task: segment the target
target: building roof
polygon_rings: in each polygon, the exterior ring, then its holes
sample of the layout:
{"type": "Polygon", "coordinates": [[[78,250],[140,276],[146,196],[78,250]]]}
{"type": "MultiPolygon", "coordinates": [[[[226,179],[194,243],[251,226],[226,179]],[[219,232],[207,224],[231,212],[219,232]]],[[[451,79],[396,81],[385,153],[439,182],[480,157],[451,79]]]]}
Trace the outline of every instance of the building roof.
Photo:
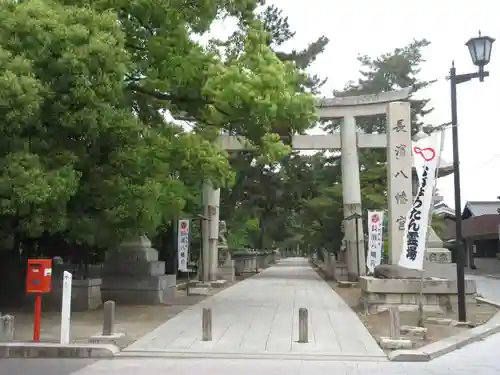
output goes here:
{"type": "MultiPolygon", "coordinates": [[[[500,200],[496,200],[494,201],[468,201],[462,213],[462,232],[464,238],[477,238],[494,237],[498,239],[500,223],[500,215],[498,210],[500,209],[500,200]]],[[[447,220],[447,224],[443,234],[444,239],[455,239],[455,224],[452,218],[451,220],[447,220]]],[[[444,215],[451,218],[455,216],[454,214],[450,215],[444,215]]]]}
{"type": "MultiPolygon", "coordinates": [[[[471,217],[475,217],[487,215],[499,215],[500,205],[500,200],[496,201],[467,201],[467,202],[462,213],[462,218],[467,219],[471,217]]],[[[447,214],[447,216],[455,216],[455,211],[447,206],[444,202],[440,201],[434,205],[434,214],[447,214]]]]}
{"type": "Polygon", "coordinates": [[[500,200],[494,201],[468,201],[461,216],[465,219],[471,217],[476,217],[486,215],[498,215],[500,207],[500,200]]]}
{"type": "MultiPolygon", "coordinates": [[[[462,230],[463,238],[467,239],[469,238],[473,239],[484,238],[498,238],[500,221],[500,214],[488,215],[474,216],[462,221],[462,230]]],[[[446,225],[443,232],[443,239],[448,240],[455,239],[455,222],[452,220],[446,220],[446,225]]]]}
{"type": "Polygon", "coordinates": [[[435,204],[433,210],[434,210],[433,213],[437,215],[450,216],[454,216],[455,214],[454,210],[449,207],[442,201],[435,204]]]}

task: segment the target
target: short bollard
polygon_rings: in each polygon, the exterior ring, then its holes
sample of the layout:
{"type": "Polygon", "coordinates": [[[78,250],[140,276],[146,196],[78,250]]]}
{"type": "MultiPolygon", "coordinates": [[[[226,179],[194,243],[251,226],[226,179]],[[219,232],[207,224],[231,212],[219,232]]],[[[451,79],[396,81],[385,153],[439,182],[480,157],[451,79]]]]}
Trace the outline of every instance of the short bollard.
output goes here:
{"type": "Polygon", "coordinates": [[[202,313],[202,340],[205,341],[211,341],[212,339],[212,309],[208,308],[203,308],[202,313]]]}
{"type": "Polygon", "coordinates": [[[390,323],[389,321],[390,327],[389,325],[390,331],[390,339],[395,340],[399,340],[401,335],[400,324],[400,312],[398,308],[399,307],[390,307],[389,310],[389,315],[390,323]]]}
{"type": "Polygon", "coordinates": [[[103,327],[102,334],[104,336],[110,336],[114,333],[115,317],[115,301],[107,301],[104,303],[103,327]]]}
{"type": "Polygon", "coordinates": [[[0,342],[6,342],[13,341],[14,339],[15,325],[15,321],[14,316],[9,315],[5,315],[1,316],[0,314],[0,342]]]}
{"type": "Polygon", "coordinates": [[[308,310],[305,308],[300,308],[299,311],[299,338],[298,342],[301,343],[307,343],[308,341],[308,310]]]}

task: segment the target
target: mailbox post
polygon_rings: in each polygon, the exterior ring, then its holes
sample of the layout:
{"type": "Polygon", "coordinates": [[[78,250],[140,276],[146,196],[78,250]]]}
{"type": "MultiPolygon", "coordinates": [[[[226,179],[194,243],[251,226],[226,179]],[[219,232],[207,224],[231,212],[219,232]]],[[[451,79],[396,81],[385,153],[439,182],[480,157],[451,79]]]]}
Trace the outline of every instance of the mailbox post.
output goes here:
{"type": "Polygon", "coordinates": [[[42,294],[49,293],[51,290],[52,268],[52,259],[29,259],[27,266],[26,292],[29,293],[35,294],[34,318],[33,339],[36,342],[40,340],[41,310],[42,312],[42,294]]]}

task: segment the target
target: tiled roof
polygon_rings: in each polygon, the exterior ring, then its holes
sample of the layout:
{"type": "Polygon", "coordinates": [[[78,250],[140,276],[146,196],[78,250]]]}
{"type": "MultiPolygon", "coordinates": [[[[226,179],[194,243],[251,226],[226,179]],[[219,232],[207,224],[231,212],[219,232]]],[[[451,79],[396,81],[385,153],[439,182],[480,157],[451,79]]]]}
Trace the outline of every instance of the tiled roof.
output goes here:
{"type": "MultiPolygon", "coordinates": [[[[497,212],[496,214],[477,216],[471,217],[462,221],[462,225],[463,239],[487,236],[498,236],[500,221],[500,216],[497,212]]],[[[446,226],[443,232],[443,240],[455,239],[455,221],[448,219],[446,222],[446,226]]]]}
{"type": "Polygon", "coordinates": [[[466,205],[464,210],[464,212],[467,208],[474,217],[486,215],[498,215],[498,209],[500,209],[500,201],[468,201],[466,205]]]}

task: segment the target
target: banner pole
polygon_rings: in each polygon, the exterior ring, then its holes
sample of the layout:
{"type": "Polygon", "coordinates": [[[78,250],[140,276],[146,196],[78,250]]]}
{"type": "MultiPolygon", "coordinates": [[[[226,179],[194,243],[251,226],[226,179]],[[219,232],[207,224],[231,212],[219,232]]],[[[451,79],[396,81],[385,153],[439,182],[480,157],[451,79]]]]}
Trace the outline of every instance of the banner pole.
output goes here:
{"type": "MultiPolygon", "coordinates": [[[[445,135],[444,128],[440,132],[440,139],[438,157],[435,173],[434,177],[435,177],[433,189],[433,200],[430,209],[427,226],[431,228],[433,218],[434,210],[434,196],[436,192],[437,186],[437,182],[439,174],[439,170],[441,163],[441,155],[444,148],[445,135]]],[[[423,309],[424,303],[424,297],[423,293],[424,285],[424,275],[425,271],[423,268],[420,275],[420,290],[418,303],[417,318],[417,327],[424,327],[424,313],[423,309]]],[[[427,235],[430,233],[428,229],[427,235]]]]}
{"type": "Polygon", "coordinates": [[[420,290],[418,303],[417,318],[417,326],[420,327],[424,327],[424,313],[423,309],[424,303],[423,299],[424,299],[423,295],[424,279],[424,275],[425,271],[423,270],[422,269],[420,276],[420,290]]]}

